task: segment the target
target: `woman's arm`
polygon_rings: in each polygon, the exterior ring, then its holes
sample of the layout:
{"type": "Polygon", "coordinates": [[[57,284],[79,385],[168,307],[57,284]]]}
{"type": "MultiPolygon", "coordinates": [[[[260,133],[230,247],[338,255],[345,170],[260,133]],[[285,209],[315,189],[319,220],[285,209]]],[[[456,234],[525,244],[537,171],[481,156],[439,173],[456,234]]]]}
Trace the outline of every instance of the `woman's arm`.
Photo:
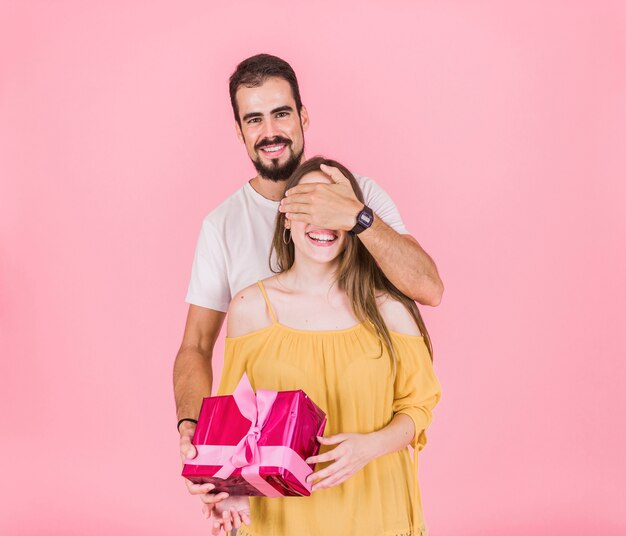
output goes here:
{"type": "Polygon", "coordinates": [[[318,437],[318,441],[323,445],[339,445],[332,450],[317,456],[309,457],[305,462],[312,463],[333,461],[335,462],[322,470],[313,473],[307,477],[307,482],[318,481],[312,486],[312,491],[339,485],[377,457],[402,449],[409,445],[415,435],[415,428],[413,419],[406,414],[400,413],[395,415],[389,424],[380,430],[368,434],[344,433],[329,437],[318,437]]]}
{"type": "MultiPolygon", "coordinates": [[[[433,368],[431,359],[423,339],[417,338],[400,339],[395,342],[397,354],[397,371],[394,384],[393,416],[389,424],[379,430],[366,434],[350,433],[338,434],[329,438],[317,437],[321,445],[338,445],[334,449],[323,454],[308,458],[307,463],[334,461],[331,465],[308,476],[307,481],[317,481],[312,490],[326,488],[340,484],[377,457],[399,450],[410,444],[419,451],[426,445],[425,431],[432,419],[432,410],[440,399],[441,389],[433,368]]],[[[381,311],[386,320],[393,318],[388,324],[393,331],[406,329],[404,316],[408,315],[401,304],[392,300],[387,300],[382,304],[381,311]]]]}
{"type": "Polygon", "coordinates": [[[413,419],[407,415],[402,413],[397,413],[387,426],[375,432],[371,433],[373,446],[375,454],[374,458],[400,450],[408,446],[416,435],[415,425],[413,419]]]}

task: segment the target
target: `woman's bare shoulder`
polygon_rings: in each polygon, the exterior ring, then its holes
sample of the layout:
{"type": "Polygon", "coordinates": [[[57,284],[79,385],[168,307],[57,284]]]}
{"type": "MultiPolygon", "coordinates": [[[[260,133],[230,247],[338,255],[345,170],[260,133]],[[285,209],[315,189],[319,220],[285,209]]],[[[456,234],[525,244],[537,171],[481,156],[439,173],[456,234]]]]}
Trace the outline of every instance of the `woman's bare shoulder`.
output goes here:
{"type": "Polygon", "coordinates": [[[239,291],[233,298],[229,306],[227,318],[227,337],[237,337],[243,335],[262,329],[270,325],[272,321],[266,306],[264,298],[259,286],[255,283],[239,291]]]}
{"type": "Polygon", "coordinates": [[[389,330],[395,332],[408,335],[421,335],[420,331],[412,315],[402,302],[387,294],[384,294],[376,298],[379,310],[389,330]]]}

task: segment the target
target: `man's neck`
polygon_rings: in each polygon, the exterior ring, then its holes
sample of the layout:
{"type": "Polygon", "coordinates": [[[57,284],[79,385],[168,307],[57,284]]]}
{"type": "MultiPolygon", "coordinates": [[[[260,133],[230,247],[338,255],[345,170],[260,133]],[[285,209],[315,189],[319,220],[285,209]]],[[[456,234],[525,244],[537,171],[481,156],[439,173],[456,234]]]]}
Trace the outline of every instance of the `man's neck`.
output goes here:
{"type": "Polygon", "coordinates": [[[264,178],[258,174],[249,182],[253,189],[262,196],[273,201],[280,201],[284,196],[286,181],[274,181],[264,178]]]}

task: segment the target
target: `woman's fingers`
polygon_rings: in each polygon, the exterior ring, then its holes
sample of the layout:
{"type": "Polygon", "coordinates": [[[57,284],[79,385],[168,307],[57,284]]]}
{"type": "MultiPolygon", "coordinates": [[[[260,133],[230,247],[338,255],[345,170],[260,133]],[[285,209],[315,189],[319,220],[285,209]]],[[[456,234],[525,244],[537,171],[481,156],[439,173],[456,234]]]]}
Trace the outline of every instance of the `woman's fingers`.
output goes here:
{"type": "Polygon", "coordinates": [[[235,528],[239,528],[240,527],[242,523],[241,518],[238,511],[234,508],[231,508],[231,518],[233,523],[233,527],[235,528]]]}
{"type": "MultiPolygon", "coordinates": [[[[217,536],[222,535],[222,529],[229,536],[231,531],[240,528],[243,524],[250,525],[250,514],[249,509],[242,504],[242,509],[238,511],[237,506],[226,506],[222,512],[218,511],[222,509],[219,505],[208,503],[203,505],[202,511],[205,516],[210,518],[211,526],[211,536],[217,536]]],[[[206,499],[220,498],[223,495],[229,495],[224,492],[206,499]]],[[[233,497],[230,502],[238,503],[237,499],[242,499],[242,497],[233,497]]],[[[229,504],[228,500],[225,504],[229,504]]]]}
{"type": "Polygon", "coordinates": [[[316,456],[312,456],[306,459],[306,463],[316,463],[329,461],[338,459],[345,454],[345,450],[344,445],[340,445],[349,438],[347,434],[337,434],[337,435],[326,437],[320,436],[316,436],[319,443],[323,445],[339,445],[334,448],[322,454],[316,456]]]}
{"type": "Polygon", "coordinates": [[[340,484],[344,481],[351,475],[351,471],[346,468],[334,474],[323,480],[318,482],[312,487],[312,491],[329,488],[340,484]]]}
{"type": "Polygon", "coordinates": [[[222,525],[222,524],[219,518],[212,518],[211,535],[213,536],[217,536],[221,533],[222,525]]]}
{"type": "Polygon", "coordinates": [[[211,514],[211,507],[210,507],[205,504],[203,504],[202,509],[202,513],[205,519],[209,519],[209,518],[211,514]]]}
{"type": "Polygon", "coordinates": [[[337,459],[338,456],[336,452],[337,448],[327,452],[319,455],[310,457],[305,460],[307,464],[311,464],[329,461],[337,459]]]}
{"type": "Polygon", "coordinates": [[[316,436],[316,438],[320,444],[325,445],[330,445],[340,443],[348,439],[350,434],[341,433],[333,436],[323,437],[325,436],[316,436]]]}
{"type": "Polygon", "coordinates": [[[231,516],[231,512],[229,511],[224,511],[222,515],[222,524],[223,522],[224,529],[227,533],[231,531],[232,529],[231,516]]]}
{"type": "Polygon", "coordinates": [[[315,472],[306,477],[306,482],[318,481],[325,478],[333,475],[345,467],[346,463],[340,459],[336,461],[322,470],[315,472]]]}

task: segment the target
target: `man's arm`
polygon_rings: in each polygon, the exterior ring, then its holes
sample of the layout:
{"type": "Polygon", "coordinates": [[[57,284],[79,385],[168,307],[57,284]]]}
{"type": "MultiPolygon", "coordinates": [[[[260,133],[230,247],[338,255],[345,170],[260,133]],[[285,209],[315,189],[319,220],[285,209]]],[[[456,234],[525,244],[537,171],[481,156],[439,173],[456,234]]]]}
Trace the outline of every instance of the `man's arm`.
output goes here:
{"type": "MultiPolygon", "coordinates": [[[[435,306],[440,303],[443,292],[443,284],[439,276],[435,263],[412,236],[398,233],[379,218],[375,217],[372,226],[358,235],[390,281],[407,296],[421,304],[435,306]]],[[[364,206],[356,197],[349,181],[337,168],[322,165],[321,170],[334,180],[335,184],[314,183],[300,184],[288,191],[279,208],[280,212],[286,212],[289,220],[309,222],[324,228],[350,231],[356,223],[356,216],[364,206]]]]}
{"type": "Polygon", "coordinates": [[[211,395],[212,383],[212,368],[211,364],[213,348],[223,323],[226,313],[190,304],[182,343],[175,360],[173,375],[176,410],[178,419],[188,418],[197,419],[203,398],[211,395]]]}
{"type": "MultiPolygon", "coordinates": [[[[399,234],[380,218],[375,216],[372,226],[357,235],[376,261],[389,280],[401,291],[412,299],[424,305],[436,306],[440,303],[443,292],[443,284],[439,276],[435,263],[419,244],[415,238],[408,234],[399,234]]],[[[361,204],[356,213],[363,209],[361,204]]]]}
{"type": "MultiPolygon", "coordinates": [[[[211,363],[213,347],[221,329],[226,313],[190,304],[182,343],[174,363],[174,392],[178,419],[188,418],[197,420],[203,397],[211,395],[212,381],[212,370],[211,363]]],[[[194,495],[198,495],[203,503],[203,514],[208,518],[214,505],[228,497],[228,493],[210,494],[215,487],[212,483],[196,484],[184,479],[189,492],[194,495]]],[[[181,460],[196,457],[196,451],[191,442],[196,426],[193,422],[185,421],[179,427],[181,460]]]]}

